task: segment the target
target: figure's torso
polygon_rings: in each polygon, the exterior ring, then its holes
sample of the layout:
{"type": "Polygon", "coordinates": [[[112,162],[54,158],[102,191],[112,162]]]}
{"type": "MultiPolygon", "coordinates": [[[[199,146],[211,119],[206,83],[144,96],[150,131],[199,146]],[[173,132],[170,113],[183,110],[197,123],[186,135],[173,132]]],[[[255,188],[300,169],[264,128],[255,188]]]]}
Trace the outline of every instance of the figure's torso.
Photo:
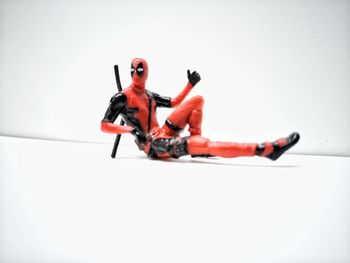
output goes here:
{"type": "Polygon", "coordinates": [[[156,104],[155,99],[151,96],[147,96],[146,92],[140,94],[133,91],[131,87],[129,87],[123,91],[127,98],[127,103],[126,107],[122,113],[123,117],[131,124],[135,126],[139,126],[139,127],[143,132],[148,133],[154,129],[159,127],[156,111],[156,104]]]}

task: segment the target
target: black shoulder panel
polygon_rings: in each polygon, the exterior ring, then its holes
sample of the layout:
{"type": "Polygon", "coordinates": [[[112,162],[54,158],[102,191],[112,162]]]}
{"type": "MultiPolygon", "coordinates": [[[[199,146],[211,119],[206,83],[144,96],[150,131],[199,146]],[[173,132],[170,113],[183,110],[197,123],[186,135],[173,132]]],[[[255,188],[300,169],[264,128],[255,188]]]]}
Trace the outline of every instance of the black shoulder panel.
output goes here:
{"type": "Polygon", "coordinates": [[[109,106],[106,112],[103,120],[114,122],[118,116],[123,110],[126,107],[127,103],[127,98],[125,94],[121,93],[117,93],[112,97],[110,101],[109,106]]]}
{"type": "Polygon", "coordinates": [[[171,99],[170,97],[162,96],[156,93],[152,92],[154,98],[156,102],[156,105],[159,107],[166,107],[170,108],[171,106],[171,99]]]}

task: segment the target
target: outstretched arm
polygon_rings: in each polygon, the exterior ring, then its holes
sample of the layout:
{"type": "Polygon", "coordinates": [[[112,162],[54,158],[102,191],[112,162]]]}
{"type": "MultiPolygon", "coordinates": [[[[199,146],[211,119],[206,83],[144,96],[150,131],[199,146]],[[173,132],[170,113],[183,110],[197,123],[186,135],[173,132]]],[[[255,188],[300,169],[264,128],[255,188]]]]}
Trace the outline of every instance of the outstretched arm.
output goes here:
{"type": "Polygon", "coordinates": [[[105,114],[104,118],[101,122],[101,129],[103,132],[117,134],[127,133],[131,133],[133,129],[133,127],[129,126],[118,125],[114,124],[115,121],[119,115],[123,110],[126,106],[127,100],[126,95],[122,93],[117,93],[111,98],[109,106],[105,114]]]}
{"type": "Polygon", "coordinates": [[[189,81],[185,87],[176,97],[171,99],[171,107],[175,107],[181,103],[189,93],[192,89],[201,79],[200,74],[195,71],[194,70],[191,74],[189,69],[188,71],[187,69],[187,76],[189,81]]]}
{"type": "Polygon", "coordinates": [[[175,97],[174,98],[162,96],[156,93],[152,93],[158,107],[165,107],[169,108],[178,106],[182,102],[192,89],[200,80],[201,78],[199,74],[195,71],[191,73],[190,74],[190,70],[187,70],[187,74],[189,82],[187,84],[183,90],[175,97]]]}

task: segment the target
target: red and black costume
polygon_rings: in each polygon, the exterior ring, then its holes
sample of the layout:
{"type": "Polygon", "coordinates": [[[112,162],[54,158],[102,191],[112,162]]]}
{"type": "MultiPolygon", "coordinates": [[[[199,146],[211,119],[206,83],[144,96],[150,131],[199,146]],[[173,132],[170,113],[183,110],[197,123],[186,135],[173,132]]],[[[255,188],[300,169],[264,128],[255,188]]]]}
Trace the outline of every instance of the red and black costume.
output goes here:
{"type": "Polygon", "coordinates": [[[272,160],[276,160],[287,150],[297,143],[299,139],[299,133],[293,133],[288,137],[279,139],[274,142],[267,142],[260,144],[251,143],[217,142],[213,142],[208,139],[201,136],[202,110],[204,102],[202,96],[195,96],[184,102],[184,100],[191,90],[200,80],[200,75],[196,72],[187,71],[188,83],[180,94],[174,98],[160,96],[159,94],[146,90],[145,84],[148,76],[148,64],[144,59],[136,58],[132,60],[131,71],[132,82],[129,87],[113,96],[101,124],[101,130],[108,133],[120,134],[125,133],[130,133],[134,135],[139,149],[144,151],[149,157],[156,158],[167,158],[171,157],[176,158],[189,154],[193,156],[215,156],[226,157],[251,156],[257,155],[266,157],[272,160]],[[166,120],[164,125],[160,127],[157,120],[156,109],[159,107],[176,108],[166,120]],[[120,114],[125,121],[127,126],[113,124],[120,114]],[[187,125],[189,125],[189,131],[190,135],[186,137],[180,137],[179,134],[187,125]]]}

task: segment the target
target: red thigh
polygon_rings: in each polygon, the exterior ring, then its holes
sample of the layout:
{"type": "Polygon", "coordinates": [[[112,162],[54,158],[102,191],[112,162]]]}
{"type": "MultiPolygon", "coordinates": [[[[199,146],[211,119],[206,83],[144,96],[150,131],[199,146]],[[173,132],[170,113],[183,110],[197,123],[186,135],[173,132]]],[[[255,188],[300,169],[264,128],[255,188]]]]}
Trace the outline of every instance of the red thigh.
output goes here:
{"type": "Polygon", "coordinates": [[[178,106],[170,115],[167,119],[168,125],[164,124],[163,128],[166,133],[171,136],[176,135],[188,124],[190,125],[190,129],[192,128],[200,130],[202,118],[202,111],[204,100],[202,96],[195,96],[178,106]]]}

